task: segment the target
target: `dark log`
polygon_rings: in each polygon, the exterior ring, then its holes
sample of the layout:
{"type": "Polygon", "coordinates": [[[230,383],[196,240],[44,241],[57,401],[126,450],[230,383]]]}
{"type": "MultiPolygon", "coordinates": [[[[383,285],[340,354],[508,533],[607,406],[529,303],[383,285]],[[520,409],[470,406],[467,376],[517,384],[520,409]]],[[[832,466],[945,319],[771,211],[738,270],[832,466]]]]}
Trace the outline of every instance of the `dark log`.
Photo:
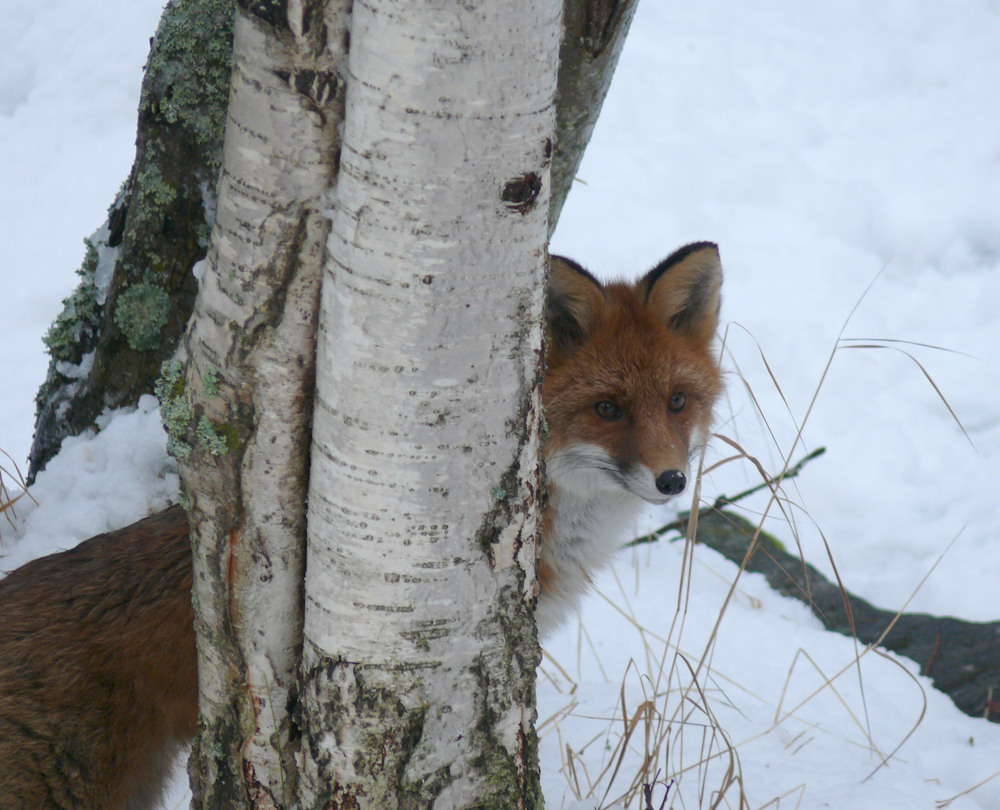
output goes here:
{"type": "MultiPolygon", "coordinates": [[[[697,542],[712,548],[747,571],[763,574],[770,586],[780,593],[806,603],[826,629],[857,638],[864,645],[874,644],[917,662],[936,688],[948,695],[959,709],[969,715],[1000,723],[1000,621],[981,623],[917,613],[901,613],[880,609],[829,581],[812,566],[782,549],[778,541],[732,511],[711,507],[698,512],[697,542]],[[757,538],[753,551],[748,555],[755,533],[757,538]]],[[[682,516],[681,520],[655,533],[652,537],[668,534],[671,530],[683,536],[688,517],[682,516]]]]}

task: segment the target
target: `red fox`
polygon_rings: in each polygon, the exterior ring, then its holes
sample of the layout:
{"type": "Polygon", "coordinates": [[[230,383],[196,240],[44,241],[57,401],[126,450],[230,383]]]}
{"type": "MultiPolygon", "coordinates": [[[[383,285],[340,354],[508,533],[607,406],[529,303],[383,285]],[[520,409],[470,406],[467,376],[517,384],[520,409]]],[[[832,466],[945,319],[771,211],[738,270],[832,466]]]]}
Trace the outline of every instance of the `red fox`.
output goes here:
{"type": "Polygon", "coordinates": [[[589,586],[591,573],[608,563],[644,502],[661,505],[684,491],[689,473],[689,458],[706,443],[722,378],[712,345],[718,324],[722,275],[717,246],[703,241],[678,249],[634,284],[620,282],[603,285],[576,263],[559,257],[552,258],[546,310],[547,340],[543,396],[548,432],[544,453],[550,494],[543,520],[536,619],[543,638],[563,620],[589,586]]]}
{"type": "MultiPolygon", "coordinates": [[[[192,573],[187,516],[178,505],[128,527],[90,539],[74,549],[29,563],[0,581],[0,809],[132,810],[156,807],[174,756],[196,733],[198,693],[191,598],[192,573]]],[[[634,284],[602,284],[576,263],[553,256],[547,298],[547,347],[543,394],[548,430],[545,458],[550,492],[542,530],[537,618],[542,635],[549,632],[575,607],[595,570],[608,562],[642,503],[663,503],[685,490],[691,454],[706,441],[721,381],[712,344],[717,327],[722,273],[715,244],[697,243],[678,250],[634,284]]]]}

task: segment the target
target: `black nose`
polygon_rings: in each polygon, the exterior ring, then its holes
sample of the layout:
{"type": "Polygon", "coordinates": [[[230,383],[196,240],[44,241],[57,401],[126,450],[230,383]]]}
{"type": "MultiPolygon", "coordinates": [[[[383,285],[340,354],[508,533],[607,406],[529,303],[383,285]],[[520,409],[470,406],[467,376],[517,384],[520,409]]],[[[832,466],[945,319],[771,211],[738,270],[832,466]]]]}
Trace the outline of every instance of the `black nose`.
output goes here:
{"type": "Polygon", "coordinates": [[[662,473],[657,477],[656,482],[657,489],[662,493],[669,496],[674,496],[680,494],[684,489],[686,485],[686,478],[683,472],[679,470],[669,470],[662,473]]]}

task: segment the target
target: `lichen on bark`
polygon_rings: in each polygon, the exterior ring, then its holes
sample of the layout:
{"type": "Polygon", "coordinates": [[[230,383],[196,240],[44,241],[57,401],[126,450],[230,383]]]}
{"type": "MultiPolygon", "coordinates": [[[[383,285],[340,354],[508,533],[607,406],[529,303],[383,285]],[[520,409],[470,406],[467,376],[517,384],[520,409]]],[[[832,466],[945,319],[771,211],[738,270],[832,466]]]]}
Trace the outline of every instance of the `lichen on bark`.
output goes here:
{"type": "Polygon", "coordinates": [[[96,333],[100,320],[101,307],[97,302],[98,291],[95,285],[95,275],[99,262],[99,256],[94,240],[99,237],[96,233],[93,237],[84,239],[85,253],[83,263],[76,273],[82,278],[75,291],[63,301],[63,309],[42,339],[54,362],[79,363],[82,355],[93,348],[87,348],[87,343],[96,333]]]}
{"type": "Polygon", "coordinates": [[[191,311],[197,287],[190,268],[205,255],[215,203],[215,186],[220,166],[227,105],[232,43],[233,0],[177,0],[166,5],[146,64],[139,108],[136,160],[103,225],[89,241],[80,283],[45,339],[51,358],[48,375],[37,397],[36,427],[29,468],[30,482],[57,451],[62,439],[91,427],[104,409],[135,405],[142,394],[151,393],[163,361],[173,354],[191,311]]]}

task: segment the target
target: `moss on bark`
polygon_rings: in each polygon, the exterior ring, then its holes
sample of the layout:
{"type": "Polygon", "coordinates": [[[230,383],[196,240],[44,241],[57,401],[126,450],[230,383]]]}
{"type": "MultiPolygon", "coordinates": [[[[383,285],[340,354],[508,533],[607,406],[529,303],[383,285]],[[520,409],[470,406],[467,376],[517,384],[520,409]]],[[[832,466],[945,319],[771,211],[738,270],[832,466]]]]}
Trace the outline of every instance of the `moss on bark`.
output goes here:
{"type": "Polygon", "coordinates": [[[205,255],[214,211],[215,186],[221,161],[228,95],[232,42],[233,0],[183,0],[167,5],[152,43],[140,99],[136,159],[130,175],[109,211],[108,220],[88,242],[79,284],[45,338],[51,361],[46,381],[37,395],[36,429],[30,460],[30,481],[57,451],[63,438],[88,429],[104,409],[134,405],[142,394],[151,393],[163,362],[172,355],[189,317],[198,285],[190,268],[205,255]]]}

